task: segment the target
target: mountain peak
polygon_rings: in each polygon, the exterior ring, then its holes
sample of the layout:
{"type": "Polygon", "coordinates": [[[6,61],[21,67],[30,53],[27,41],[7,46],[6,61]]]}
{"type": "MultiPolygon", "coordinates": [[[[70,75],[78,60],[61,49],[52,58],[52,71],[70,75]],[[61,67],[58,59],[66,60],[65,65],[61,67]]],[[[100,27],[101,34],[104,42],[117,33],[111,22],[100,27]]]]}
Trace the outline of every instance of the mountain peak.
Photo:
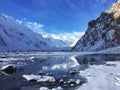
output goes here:
{"type": "Polygon", "coordinates": [[[118,22],[120,22],[120,0],[118,0],[115,4],[114,3],[110,9],[105,11],[105,13],[109,14],[113,14],[113,18],[118,22]]]}
{"type": "Polygon", "coordinates": [[[109,10],[113,11],[111,12],[118,11],[120,7],[120,0],[119,0],[114,4],[113,4],[111,8],[109,10]]]}
{"type": "Polygon", "coordinates": [[[83,36],[77,43],[73,49],[73,50],[86,51],[95,51],[104,49],[117,46],[120,45],[120,0],[118,0],[115,4],[114,3],[110,9],[105,11],[101,13],[100,17],[99,17],[95,20],[91,20],[88,24],[88,28],[86,32],[83,36]]]}
{"type": "Polygon", "coordinates": [[[34,32],[28,28],[24,26],[23,26],[16,22],[13,18],[3,14],[0,14],[0,51],[11,50],[60,50],[64,48],[66,49],[68,49],[64,47],[68,44],[67,43],[61,40],[59,40],[51,38],[44,38],[39,34],[34,32]]]}

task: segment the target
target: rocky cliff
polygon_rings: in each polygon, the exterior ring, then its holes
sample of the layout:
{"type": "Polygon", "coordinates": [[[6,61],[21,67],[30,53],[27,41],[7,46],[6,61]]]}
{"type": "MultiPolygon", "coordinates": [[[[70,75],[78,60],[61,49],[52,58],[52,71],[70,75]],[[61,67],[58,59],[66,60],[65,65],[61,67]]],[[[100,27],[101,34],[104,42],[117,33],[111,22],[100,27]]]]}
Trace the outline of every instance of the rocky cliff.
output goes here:
{"type": "Polygon", "coordinates": [[[120,45],[120,0],[118,0],[115,4],[114,3],[110,9],[105,11],[101,13],[100,17],[99,17],[95,20],[91,20],[88,24],[88,28],[84,35],[83,36],[76,44],[72,49],[78,51],[95,51],[102,50],[108,48],[114,47],[120,45]]]}

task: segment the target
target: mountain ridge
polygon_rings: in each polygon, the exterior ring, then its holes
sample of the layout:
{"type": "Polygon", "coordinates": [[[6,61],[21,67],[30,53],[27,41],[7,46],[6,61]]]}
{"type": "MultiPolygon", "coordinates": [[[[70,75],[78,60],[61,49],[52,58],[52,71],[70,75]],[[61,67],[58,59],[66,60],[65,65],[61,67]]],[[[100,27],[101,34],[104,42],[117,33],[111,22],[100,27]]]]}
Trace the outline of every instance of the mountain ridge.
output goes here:
{"type": "Polygon", "coordinates": [[[79,51],[97,51],[102,50],[108,48],[115,47],[119,45],[120,45],[120,0],[118,0],[115,4],[114,3],[110,9],[105,11],[101,13],[100,17],[99,17],[95,20],[91,20],[88,24],[88,28],[86,32],[82,37],[76,44],[72,49],[72,50],[79,51]]]}
{"type": "Polygon", "coordinates": [[[63,40],[59,40],[51,38],[44,38],[40,35],[34,32],[28,28],[24,26],[22,26],[13,19],[6,15],[2,14],[0,14],[0,51],[13,50],[60,50],[64,48],[65,48],[65,47],[67,43],[62,41],[63,40]]]}

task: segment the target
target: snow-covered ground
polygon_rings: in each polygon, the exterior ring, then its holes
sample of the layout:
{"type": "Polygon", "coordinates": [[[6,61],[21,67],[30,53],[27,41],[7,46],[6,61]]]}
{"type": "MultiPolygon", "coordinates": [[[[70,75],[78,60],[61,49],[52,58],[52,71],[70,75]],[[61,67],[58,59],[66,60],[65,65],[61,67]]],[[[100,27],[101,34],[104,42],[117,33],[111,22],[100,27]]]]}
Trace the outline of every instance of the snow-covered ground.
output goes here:
{"type": "Polygon", "coordinates": [[[97,65],[99,66],[93,65],[89,66],[89,68],[83,71],[80,71],[80,75],[81,75],[85,76],[88,80],[88,82],[84,84],[76,90],[90,90],[88,89],[93,90],[120,90],[120,62],[118,61],[109,61],[105,64],[109,64],[107,65],[97,65]]]}
{"type": "Polygon", "coordinates": [[[99,51],[99,53],[110,53],[108,54],[113,53],[113,54],[118,53],[119,55],[120,51],[120,45],[116,47],[109,48],[99,51]]]}

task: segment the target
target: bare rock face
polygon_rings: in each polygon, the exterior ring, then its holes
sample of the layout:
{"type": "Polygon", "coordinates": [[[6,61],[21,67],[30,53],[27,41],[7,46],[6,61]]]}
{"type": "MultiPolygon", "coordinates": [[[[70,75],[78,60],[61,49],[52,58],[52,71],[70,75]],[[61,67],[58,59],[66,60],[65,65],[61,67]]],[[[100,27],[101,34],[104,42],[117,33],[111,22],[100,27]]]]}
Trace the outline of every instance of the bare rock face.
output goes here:
{"type": "Polygon", "coordinates": [[[84,35],[77,43],[72,49],[72,50],[79,51],[96,51],[108,48],[114,47],[120,45],[120,0],[118,0],[116,4],[113,4],[111,8],[110,9],[105,11],[101,13],[100,17],[99,17],[95,20],[90,21],[88,24],[88,28],[85,34],[84,35]]]}

